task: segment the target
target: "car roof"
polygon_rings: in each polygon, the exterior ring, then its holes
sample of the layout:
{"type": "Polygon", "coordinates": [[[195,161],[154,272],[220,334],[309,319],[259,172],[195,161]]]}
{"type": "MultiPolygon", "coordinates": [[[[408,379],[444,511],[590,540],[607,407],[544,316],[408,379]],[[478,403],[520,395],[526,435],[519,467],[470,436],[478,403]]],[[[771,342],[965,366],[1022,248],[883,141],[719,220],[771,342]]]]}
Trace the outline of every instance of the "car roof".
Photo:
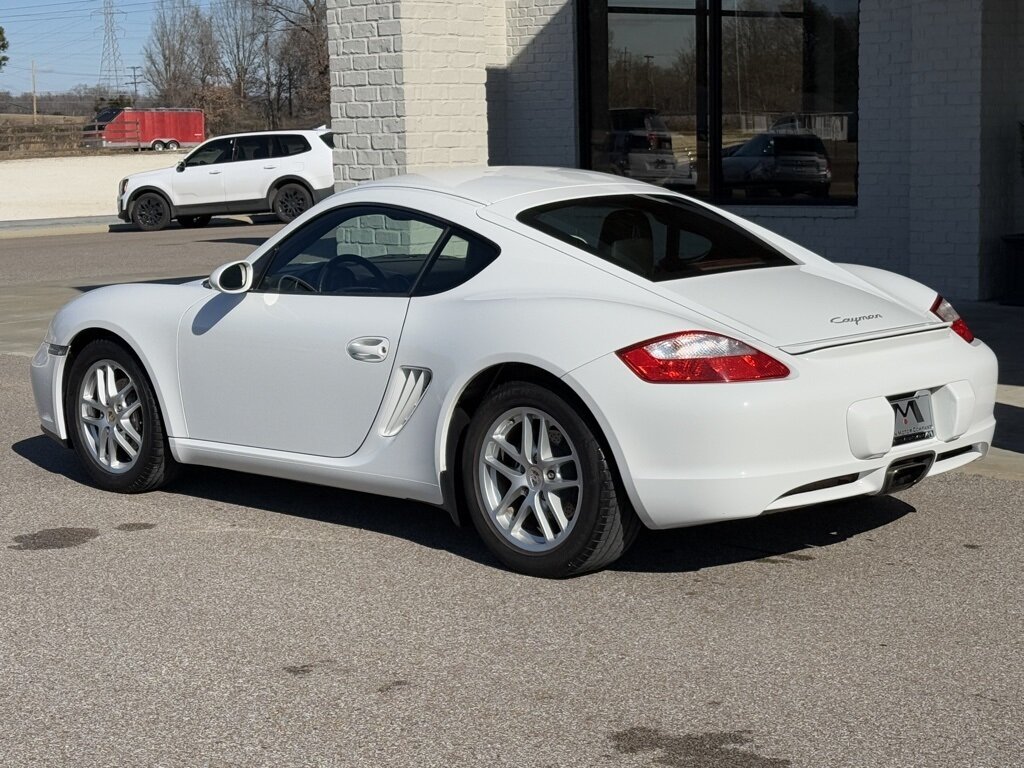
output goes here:
{"type": "Polygon", "coordinates": [[[281,129],[279,130],[269,130],[249,131],[226,134],[210,137],[212,139],[234,138],[248,136],[277,135],[303,135],[309,137],[315,137],[331,131],[325,129],[281,129]]]}
{"type": "Polygon", "coordinates": [[[650,185],[618,176],[585,170],[547,167],[521,166],[495,166],[429,170],[362,183],[358,188],[377,187],[400,187],[439,192],[463,198],[485,206],[514,197],[529,195],[533,197],[545,193],[562,193],[566,197],[578,197],[588,188],[600,187],[602,194],[655,192],[650,185]]]}

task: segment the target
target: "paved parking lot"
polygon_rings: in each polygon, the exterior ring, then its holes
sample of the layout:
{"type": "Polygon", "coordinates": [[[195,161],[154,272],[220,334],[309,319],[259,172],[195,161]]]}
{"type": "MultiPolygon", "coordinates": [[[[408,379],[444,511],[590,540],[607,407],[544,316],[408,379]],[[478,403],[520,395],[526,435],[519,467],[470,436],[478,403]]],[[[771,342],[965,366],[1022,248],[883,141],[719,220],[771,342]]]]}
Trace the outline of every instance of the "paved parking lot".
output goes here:
{"type": "Polygon", "coordinates": [[[762,768],[842,766],[1011,766],[1024,760],[1024,575],[1024,399],[1019,337],[1024,311],[977,304],[967,315],[1004,358],[997,451],[974,470],[935,478],[899,497],[858,500],[738,523],[644,535],[627,557],[605,572],[563,582],[538,581],[501,570],[470,531],[453,528],[444,512],[418,504],[197,468],[163,492],[121,497],[91,489],[72,454],[39,434],[27,377],[28,361],[54,308],[80,290],[114,280],[189,277],[244,254],[275,228],[236,225],[149,234],[129,232],[0,240],[0,505],[0,766],[672,766],[688,768],[762,768]]]}

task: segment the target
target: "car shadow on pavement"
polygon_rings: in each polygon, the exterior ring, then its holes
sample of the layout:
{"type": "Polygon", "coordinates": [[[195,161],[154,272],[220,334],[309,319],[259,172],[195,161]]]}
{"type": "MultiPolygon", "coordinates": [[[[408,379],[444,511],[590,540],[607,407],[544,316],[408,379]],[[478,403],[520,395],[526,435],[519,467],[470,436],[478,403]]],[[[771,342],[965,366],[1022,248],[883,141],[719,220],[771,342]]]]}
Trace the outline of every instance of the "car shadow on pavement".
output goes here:
{"type": "MultiPolygon", "coordinates": [[[[203,229],[246,227],[256,225],[277,224],[283,226],[282,222],[273,214],[266,215],[252,215],[249,221],[240,218],[214,217],[203,229]]],[[[128,233],[145,234],[133,223],[108,224],[108,233],[128,233]]],[[[185,229],[176,222],[172,222],[167,229],[185,229]]]]}
{"type": "MultiPolygon", "coordinates": [[[[742,562],[756,561],[776,565],[793,565],[815,559],[814,550],[879,529],[914,511],[913,507],[893,497],[878,497],[839,502],[747,520],[656,532],[643,530],[636,544],[609,570],[633,572],[690,572],[742,562]]],[[[471,525],[459,529],[451,523],[447,512],[431,505],[296,482],[190,465],[162,492],[361,529],[399,538],[494,568],[502,567],[482,543],[471,525]]],[[[82,484],[90,484],[75,454],[42,435],[17,442],[11,448],[16,454],[43,469],[82,484]]]]}
{"type": "Polygon", "coordinates": [[[658,531],[642,530],[637,542],[618,562],[609,567],[613,570],[641,572],[685,572],[742,562],[758,562],[776,566],[796,565],[817,559],[816,549],[842,542],[886,526],[906,515],[916,511],[914,507],[893,496],[877,496],[829,503],[752,518],[695,527],[658,531]]]}

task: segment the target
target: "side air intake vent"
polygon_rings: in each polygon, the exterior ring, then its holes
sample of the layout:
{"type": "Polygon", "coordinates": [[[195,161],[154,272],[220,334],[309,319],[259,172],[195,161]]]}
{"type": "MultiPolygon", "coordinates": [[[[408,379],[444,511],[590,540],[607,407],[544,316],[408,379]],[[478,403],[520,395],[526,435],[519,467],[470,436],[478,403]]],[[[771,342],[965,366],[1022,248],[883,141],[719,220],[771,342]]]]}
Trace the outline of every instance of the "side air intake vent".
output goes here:
{"type": "Polygon", "coordinates": [[[385,409],[389,415],[381,434],[388,437],[398,434],[409,420],[420,402],[431,380],[431,372],[426,369],[410,367],[401,367],[391,389],[385,409]]]}

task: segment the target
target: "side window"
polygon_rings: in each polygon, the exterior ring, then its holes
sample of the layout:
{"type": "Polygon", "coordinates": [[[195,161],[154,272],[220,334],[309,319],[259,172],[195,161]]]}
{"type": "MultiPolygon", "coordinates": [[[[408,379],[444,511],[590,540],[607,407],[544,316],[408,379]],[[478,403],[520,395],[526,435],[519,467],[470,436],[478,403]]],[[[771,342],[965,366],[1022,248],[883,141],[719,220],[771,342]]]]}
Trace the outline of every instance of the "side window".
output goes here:
{"type": "Polygon", "coordinates": [[[198,148],[186,158],[185,163],[186,167],[200,166],[221,163],[230,161],[232,157],[232,145],[233,139],[218,139],[206,143],[198,148]]]}
{"type": "Polygon", "coordinates": [[[270,137],[265,135],[251,135],[236,138],[235,160],[239,161],[262,160],[270,157],[270,137]]]}
{"type": "Polygon", "coordinates": [[[336,209],[311,222],[280,245],[257,290],[280,293],[312,293],[337,295],[408,294],[427,260],[446,232],[445,226],[403,211],[381,207],[362,206],[336,209]]]}
{"type": "Polygon", "coordinates": [[[421,279],[415,291],[417,296],[434,294],[449,290],[465,282],[480,272],[498,256],[499,250],[496,246],[471,233],[452,233],[438,255],[421,279]]]}
{"type": "Polygon", "coordinates": [[[274,135],[275,151],[274,157],[282,157],[300,154],[309,151],[311,148],[304,136],[298,135],[274,135]]]}

